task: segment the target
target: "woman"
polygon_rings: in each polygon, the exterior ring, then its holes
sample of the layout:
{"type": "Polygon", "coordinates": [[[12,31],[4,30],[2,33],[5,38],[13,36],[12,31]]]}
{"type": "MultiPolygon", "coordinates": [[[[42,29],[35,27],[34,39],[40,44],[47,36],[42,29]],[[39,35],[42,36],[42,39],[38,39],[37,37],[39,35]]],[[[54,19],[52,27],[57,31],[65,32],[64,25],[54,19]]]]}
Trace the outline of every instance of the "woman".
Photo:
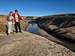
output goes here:
{"type": "Polygon", "coordinates": [[[8,33],[9,35],[12,31],[13,33],[13,19],[14,19],[12,15],[13,14],[12,10],[7,17],[7,21],[8,33]]]}

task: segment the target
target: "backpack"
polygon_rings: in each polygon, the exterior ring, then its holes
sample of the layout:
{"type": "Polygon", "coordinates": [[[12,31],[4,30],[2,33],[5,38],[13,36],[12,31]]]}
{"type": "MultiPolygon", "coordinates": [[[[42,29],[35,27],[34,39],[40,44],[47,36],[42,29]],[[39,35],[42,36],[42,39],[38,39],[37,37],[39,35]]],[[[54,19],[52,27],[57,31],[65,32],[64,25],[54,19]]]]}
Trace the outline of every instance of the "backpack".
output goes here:
{"type": "Polygon", "coordinates": [[[13,16],[8,16],[7,19],[8,21],[12,21],[13,20],[13,16]]]}

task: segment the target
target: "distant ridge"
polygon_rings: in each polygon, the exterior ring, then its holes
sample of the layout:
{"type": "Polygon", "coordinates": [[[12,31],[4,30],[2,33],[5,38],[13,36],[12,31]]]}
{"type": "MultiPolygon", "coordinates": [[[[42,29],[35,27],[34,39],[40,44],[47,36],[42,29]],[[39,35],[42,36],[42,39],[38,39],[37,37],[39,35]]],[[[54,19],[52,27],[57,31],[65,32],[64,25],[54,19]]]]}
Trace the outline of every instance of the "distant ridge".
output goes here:
{"type": "Polygon", "coordinates": [[[1,16],[8,16],[6,15],[0,15],[1,16]]]}
{"type": "Polygon", "coordinates": [[[75,13],[63,13],[65,14],[60,14],[48,15],[49,16],[75,16],[75,13]]]}
{"type": "Polygon", "coordinates": [[[58,14],[58,16],[67,16],[65,15],[70,16],[75,16],[75,14],[58,14]]]}

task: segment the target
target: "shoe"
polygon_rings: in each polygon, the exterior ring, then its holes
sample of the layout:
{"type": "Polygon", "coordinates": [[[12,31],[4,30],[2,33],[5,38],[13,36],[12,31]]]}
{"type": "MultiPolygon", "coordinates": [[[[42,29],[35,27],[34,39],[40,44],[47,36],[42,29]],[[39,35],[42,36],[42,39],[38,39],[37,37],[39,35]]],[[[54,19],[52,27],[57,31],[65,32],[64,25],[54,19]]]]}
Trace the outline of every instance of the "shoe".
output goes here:
{"type": "Polygon", "coordinates": [[[17,31],[16,33],[18,33],[17,31]]]}
{"type": "Polygon", "coordinates": [[[22,31],[20,31],[18,32],[22,33],[22,31]]]}

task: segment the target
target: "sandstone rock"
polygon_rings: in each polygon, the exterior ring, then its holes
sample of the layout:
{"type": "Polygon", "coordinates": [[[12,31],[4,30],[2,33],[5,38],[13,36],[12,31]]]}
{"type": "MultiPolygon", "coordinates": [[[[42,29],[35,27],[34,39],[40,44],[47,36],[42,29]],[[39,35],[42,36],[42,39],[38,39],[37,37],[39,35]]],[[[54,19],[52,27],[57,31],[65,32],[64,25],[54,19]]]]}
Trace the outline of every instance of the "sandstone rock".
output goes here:
{"type": "Polygon", "coordinates": [[[4,37],[0,39],[0,56],[75,56],[75,53],[63,46],[48,40],[48,39],[45,38],[37,35],[26,32],[22,33],[13,34],[6,36],[2,36],[4,37]]]}

